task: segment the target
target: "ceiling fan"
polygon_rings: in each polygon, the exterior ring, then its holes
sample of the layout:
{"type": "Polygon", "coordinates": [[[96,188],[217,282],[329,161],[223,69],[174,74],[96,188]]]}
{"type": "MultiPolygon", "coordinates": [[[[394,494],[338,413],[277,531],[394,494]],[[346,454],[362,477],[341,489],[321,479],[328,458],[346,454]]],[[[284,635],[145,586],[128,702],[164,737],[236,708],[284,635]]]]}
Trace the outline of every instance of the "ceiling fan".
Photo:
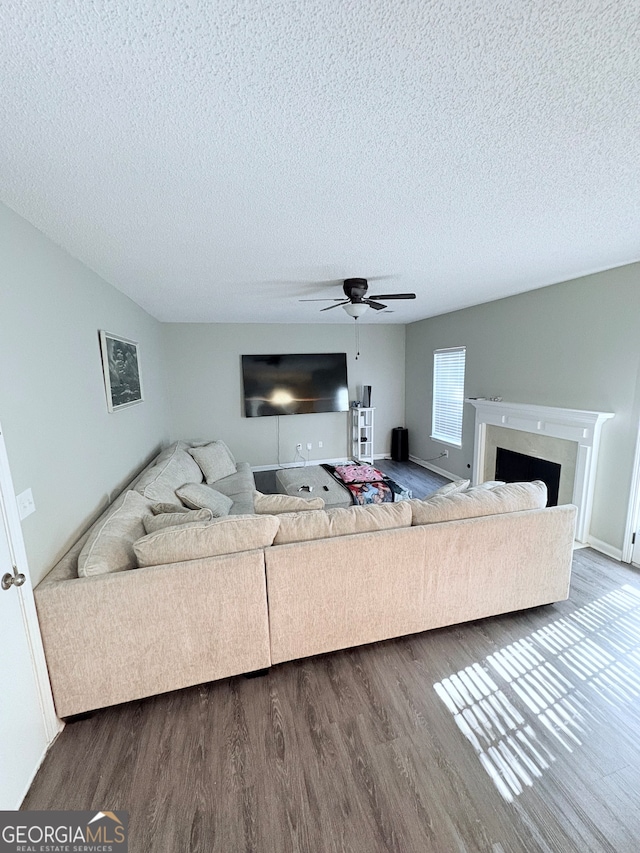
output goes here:
{"type": "Polygon", "coordinates": [[[343,281],[343,289],[346,299],[302,299],[298,301],[332,301],[336,303],[320,310],[326,311],[336,307],[343,307],[348,314],[355,319],[359,319],[370,307],[377,311],[385,309],[387,306],[378,300],[416,299],[416,293],[381,294],[367,297],[368,287],[368,281],[364,278],[348,278],[343,281]]]}

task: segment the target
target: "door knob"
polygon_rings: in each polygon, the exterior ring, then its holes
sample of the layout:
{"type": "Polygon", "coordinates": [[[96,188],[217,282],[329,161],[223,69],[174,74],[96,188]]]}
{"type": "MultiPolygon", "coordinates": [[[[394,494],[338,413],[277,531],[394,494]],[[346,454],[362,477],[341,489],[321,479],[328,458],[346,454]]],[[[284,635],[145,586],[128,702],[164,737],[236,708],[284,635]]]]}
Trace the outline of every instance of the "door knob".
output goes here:
{"type": "Polygon", "coordinates": [[[18,573],[14,575],[10,573],[6,573],[2,578],[0,584],[3,590],[8,590],[12,586],[21,587],[25,582],[26,578],[24,574],[18,573]]]}

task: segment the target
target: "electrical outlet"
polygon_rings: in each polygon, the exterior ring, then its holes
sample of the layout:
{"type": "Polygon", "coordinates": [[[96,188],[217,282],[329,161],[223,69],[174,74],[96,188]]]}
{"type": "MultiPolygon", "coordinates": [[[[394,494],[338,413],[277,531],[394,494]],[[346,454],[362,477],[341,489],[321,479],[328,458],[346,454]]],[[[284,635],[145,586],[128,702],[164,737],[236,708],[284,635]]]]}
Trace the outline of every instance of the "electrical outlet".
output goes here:
{"type": "Polygon", "coordinates": [[[318,441],[318,448],[323,448],[323,441],[318,441]]]}
{"type": "Polygon", "coordinates": [[[297,443],[296,445],[296,449],[297,451],[301,451],[302,447],[302,445],[301,443],[297,443]]]}
{"type": "Polygon", "coordinates": [[[312,450],[312,444],[311,442],[307,442],[306,447],[307,450],[310,451],[312,450]]]}
{"type": "Polygon", "coordinates": [[[20,519],[22,520],[34,512],[35,512],[35,505],[31,489],[29,488],[16,497],[20,519]]]}
{"type": "Polygon", "coordinates": [[[448,458],[449,456],[449,451],[448,449],[444,449],[442,452],[443,459],[444,458],[448,458]]]}

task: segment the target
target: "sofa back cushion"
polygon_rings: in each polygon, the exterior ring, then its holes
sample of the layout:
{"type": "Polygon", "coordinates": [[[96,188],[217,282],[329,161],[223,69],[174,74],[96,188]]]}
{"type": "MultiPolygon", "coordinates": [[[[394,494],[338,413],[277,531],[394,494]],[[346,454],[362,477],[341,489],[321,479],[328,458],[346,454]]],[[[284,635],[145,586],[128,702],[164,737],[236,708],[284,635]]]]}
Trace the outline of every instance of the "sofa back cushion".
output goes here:
{"type": "Polygon", "coordinates": [[[188,452],[194,459],[204,475],[207,484],[211,484],[221,479],[236,473],[236,465],[234,457],[225,443],[219,439],[203,446],[191,447],[188,452]]]}
{"type": "Polygon", "coordinates": [[[86,577],[131,569],[137,565],[133,544],[145,533],[144,519],[151,516],[151,501],[141,495],[136,491],[127,491],[122,501],[117,504],[109,515],[92,529],[78,557],[78,577],[86,577]]]}
{"type": "Polygon", "coordinates": [[[395,503],[390,503],[311,511],[278,515],[280,526],[273,541],[275,545],[347,535],[357,533],[365,533],[388,529],[407,527],[411,525],[412,512],[408,500],[395,503]]]}
{"type": "Polygon", "coordinates": [[[421,500],[413,499],[407,502],[410,506],[412,513],[412,524],[417,525],[434,523],[527,510],[545,508],[547,500],[547,486],[541,481],[502,484],[491,489],[481,488],[473,488],[466,491],[443,495],[437,495],[421,500]]]}
{"type": "Polygon", "coordinates": [[[498,486],[506,485],[505,481],[491,480],[493,481],[485,481],[474,486],[469,486],[467,490],[471,491],[478,489],[488,489],[492,490],[498,486]]]}
{"type": "Polygon", "coordinates": [[[154,464],[160,464],[168,460],[174,453],[177,449],[186,451],[190,445],[185,440],[179,440],[172,443],[161,451],[156,458],[154,464]]]}
{"type": "Polygon", "coordinates": [[[279,525],[278,517],[270,516],[228,516],[208,522],[195,522],[164,529],[140,538],[133,546],[139,567],[161,565],[263,548],[271,545],[279,525]]]}
{"type": "Polygon", "coordinates": [[[158,515],[170,513],[187,513],[191,511],[191,509],[181,504],[168,503],[162,502],[158,502],[151,505],[151,510],[154,515],[158,515]]]}
{"type": "Polygon", "coordinates": [[[193,459],[180,445],[176,445],[173,452],[144,472],[135,486],[135,490],[154,502],[171,503],[179,505],[180,501],[175,494],[175,489],[188,482],[198,483],[202,482],[202,472],[193,459]]]}
{"type": "Polygon", "coordinates": [[[284,494],[266,494],[256,491],[254,494],[254,510],[256,514],[276,514],[309,511],[323,509],[325,505],[325,501],[319,497],[308,499],[296,496],[292,496],[284,494]]]}
{"type": "Polygon", "coordinates": [[[470,485],[470,479],[458,479],[451,482],[447,483],[428,496],[430,498],[439,495],[445,495],[459,492],[466,491],[470,485]]]}
{"type": "Polygon", "coordinates": [[[150,534],[162,529],[188,523],[196,522],[209,521],[214,517],[209,509],[190,510],[185,508],[185,512],[168,512],[146,516],[143,519],[143,523],[146,534],[150,534]]]}

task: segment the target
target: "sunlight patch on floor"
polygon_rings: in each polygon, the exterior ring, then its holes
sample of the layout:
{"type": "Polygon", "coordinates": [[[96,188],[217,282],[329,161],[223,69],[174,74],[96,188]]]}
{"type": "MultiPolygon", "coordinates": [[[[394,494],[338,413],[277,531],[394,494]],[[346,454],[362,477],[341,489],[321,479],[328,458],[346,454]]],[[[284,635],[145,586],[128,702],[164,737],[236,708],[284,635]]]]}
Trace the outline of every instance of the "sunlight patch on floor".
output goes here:
{"type": "Polygon", "coordinates": [[[483,767],[505,800],[511,802],[546,772],[561,753],[570,753],[584,744],[596,719],[591,710],[593,693],[614,707],[628,704],[640,695],[640,590],[625,584],[566,616],[552,621],[532,634],[489,655],[482,663],[475,662],[435,684],[434,690],[453,716],[455,724],[473,747],[483,767]]]}

